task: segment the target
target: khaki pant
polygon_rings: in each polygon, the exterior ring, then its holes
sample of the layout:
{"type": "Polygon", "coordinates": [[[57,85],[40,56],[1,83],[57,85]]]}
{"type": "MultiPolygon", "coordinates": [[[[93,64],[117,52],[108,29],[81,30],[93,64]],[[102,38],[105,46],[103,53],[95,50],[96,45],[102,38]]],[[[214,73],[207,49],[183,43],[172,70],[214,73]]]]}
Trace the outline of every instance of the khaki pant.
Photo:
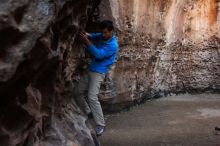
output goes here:
{"type": "Polygon", "coordinates": [[[105,76],[106,75],[89,71],[84,75],[82,76],[79,82],[76,86],[74,90],[74,96],[79,107],[87,114],[89,114],[91,111],[92,113],[97,126],[98,125],[105,126],[104,116],[103,113],[100,102],[99,103],[98,96],[100,89],[101,82],[104,80],[105,76]]]}

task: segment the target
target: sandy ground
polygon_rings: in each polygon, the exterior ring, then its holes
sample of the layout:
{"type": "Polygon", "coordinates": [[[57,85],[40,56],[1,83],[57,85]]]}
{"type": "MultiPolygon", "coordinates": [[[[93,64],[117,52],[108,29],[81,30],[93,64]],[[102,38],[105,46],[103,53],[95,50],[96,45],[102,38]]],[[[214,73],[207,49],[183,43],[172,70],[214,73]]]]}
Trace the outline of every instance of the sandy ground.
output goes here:
{"type": "Polygon", "coordinates": [[[220,133],[216,134],[214,130],[215,125],[220,127],[220,94],[203,94],[199,95],[186,95],[172,96],[150,101],[142,105],[133,108],[129,111],[111,115],[106,115],[107,128],[104,134],[99,138],[102,146],[220,146],[220,133]]]}

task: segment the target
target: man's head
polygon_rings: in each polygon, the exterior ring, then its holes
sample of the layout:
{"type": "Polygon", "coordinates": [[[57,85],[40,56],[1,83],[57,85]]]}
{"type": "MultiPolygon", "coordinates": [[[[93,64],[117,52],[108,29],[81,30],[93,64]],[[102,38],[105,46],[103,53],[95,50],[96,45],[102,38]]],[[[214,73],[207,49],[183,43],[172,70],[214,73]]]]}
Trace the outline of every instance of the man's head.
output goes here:
{"type": "Polygon", "coordinates": [[[103,38],[104,40],[108,40],[108,39],[112,38],[114,28],[113,23],[113,22],[109,20],[105,20],[101,22],[100,27],[102,32],[103,38]]]}

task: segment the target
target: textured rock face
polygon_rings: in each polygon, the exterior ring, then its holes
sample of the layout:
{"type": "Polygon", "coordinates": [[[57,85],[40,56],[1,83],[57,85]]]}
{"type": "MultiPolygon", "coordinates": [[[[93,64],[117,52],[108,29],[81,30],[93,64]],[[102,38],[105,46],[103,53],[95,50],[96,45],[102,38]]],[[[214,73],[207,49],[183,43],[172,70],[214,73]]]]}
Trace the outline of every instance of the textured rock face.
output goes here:
{"type": "Polygon", "coordinates": [[[108,84],[108,92],[103,92],[102,100],[108,103],[117,103],[138,100],[149,95],[154,96],[163,95],[172,92],[178,93],[179,92],[204,91],[205,90],[216,91],[220,91],[220,38],[219,29],[220,25],[219,20],[220,20],[219,1],[211,0],[204,1],[184,0],[179,1],[173,0],[117,0],[113,1],[107,0],[103,0],[100,7],[101,11],[100,14],[103,19],[107,18],[113,19],[118,29],[118,37],[120,48],[118,60],[115,67],[110,74],[110,81],[108,84]]]}
{"type": "Polygon", "coordinates": [[[79,1],[69,0],[1,0],[0,9],[0,98],[0,146],[90,146],[95,145],[96,139],[90,129],[85,117],[76,105],[72,97],[72,87],[70,82],[73,77],[77,77],[76,68],[80,63],[80,59],[84,54],[80,52],[79,45],[75,40],[76,34],[81,30],[85,28],[88,17],[92,17],[92,12],[99,1],[93,0],[81,0],[79,1]]]}

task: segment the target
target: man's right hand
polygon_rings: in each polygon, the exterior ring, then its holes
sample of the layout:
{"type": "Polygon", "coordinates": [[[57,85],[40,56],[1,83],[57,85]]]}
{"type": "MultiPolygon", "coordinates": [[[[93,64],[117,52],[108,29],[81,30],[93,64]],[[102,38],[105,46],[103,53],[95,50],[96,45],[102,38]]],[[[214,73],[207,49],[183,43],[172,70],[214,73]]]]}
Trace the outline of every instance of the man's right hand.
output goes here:
{"type": "Polygon", "coordinates": [[[90,33],[83,31],[79,33],[79,35],[83,35],[88,38],[90,37],[90,33]]]}

